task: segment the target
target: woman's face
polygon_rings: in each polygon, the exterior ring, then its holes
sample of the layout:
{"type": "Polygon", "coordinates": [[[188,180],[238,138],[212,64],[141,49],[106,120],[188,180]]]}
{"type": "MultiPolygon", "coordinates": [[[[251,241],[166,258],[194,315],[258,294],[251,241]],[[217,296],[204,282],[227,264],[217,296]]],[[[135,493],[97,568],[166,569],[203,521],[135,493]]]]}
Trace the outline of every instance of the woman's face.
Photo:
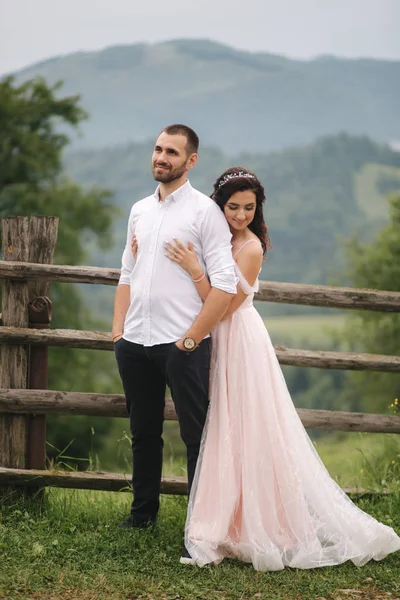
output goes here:
{"type": "Polygon", "coordinates": [[[224,207],[224,213],[230,227],[231,231],[242,231],[251,223],[254,218],[256,207],[256,196],[254,192],[250,190],[246,190],[244,191],[240,191],[233,194],[226,203],[224,207]]]}

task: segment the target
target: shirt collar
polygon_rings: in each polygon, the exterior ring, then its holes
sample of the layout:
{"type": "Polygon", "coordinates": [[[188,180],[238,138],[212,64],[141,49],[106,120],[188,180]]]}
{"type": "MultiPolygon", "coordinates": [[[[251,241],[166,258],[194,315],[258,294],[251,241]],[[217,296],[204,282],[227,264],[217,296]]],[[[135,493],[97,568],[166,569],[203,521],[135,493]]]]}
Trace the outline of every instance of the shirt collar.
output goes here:
{"type": "MultiPolygon", "coordinates": [[[[165,200],[166,200],[170,197],[176,202],[178,201],[186,195],[192,188],[191,184],[190,184],[189,180],[185,180],[187,181],[181,186],[173,192],[167,196],[165,200]]],[[[157,201],[160,201],[159,194],[159,186],[158,185],[155,191],[154,196],[157,201]]]]}

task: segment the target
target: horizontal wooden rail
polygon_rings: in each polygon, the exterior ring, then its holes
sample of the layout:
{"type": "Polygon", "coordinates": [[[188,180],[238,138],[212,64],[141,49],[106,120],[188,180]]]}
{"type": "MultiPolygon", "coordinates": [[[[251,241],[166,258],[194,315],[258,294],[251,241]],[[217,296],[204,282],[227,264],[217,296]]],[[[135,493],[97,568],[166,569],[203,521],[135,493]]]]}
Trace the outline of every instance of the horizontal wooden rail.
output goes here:
{"type": "Polygon", "coordinates": [[[334,308],[366,310],[388,312],[400,312],[400,292],[383,291],[375,290],[339,287],[306,284],[266,281],[260,281],[260,291],[255,295],[255,300],[271,302],[334,308]]]}
{"type": "MultiPolygon", "coordinates": [[[[400,372],[400,356],[379,355],[343,352],[317,351],[285,348],[284,346],[276,346],[275,351],[279,362],[284,365],[347,370],[365,370],[389,372],[400,372]]],[[[51,346],[103,350],[112,350],[113,346],[110,333],[106,332],[80,331],[64,329],[40,330],[12,327],[0,327],[0,343],[46,345],[51,346]]]]}
{"type": "MultiPolygon", "coordinates": [[[[0,389],[0,413],[31,414],[45,414],[116,417],[128,417],[124,395],[118,394],[102,394],[79,392],[66,392],[46,390],[0,389]]],[[[166,404],[164,414],[166,420],[176,420],[177,418],[172,399],[166,399],[166,404]]]]}
{"type": "MultiPolygon", "coordinates": [[[[33,486],[37,487],[42,486],[51,486],[55,487],[110,491],[127,491],[131,492],[131,475],[127,475],[118,473],[92,472],[79,472],[75,471],[69,472],[53,470],[54,471],[40,470],[8,469],[0,467],[0,485],[14,485],[33,486]]],[[[187,494],[187,481],[185,477],[171,477],[162,479],[161,488],[161,493],[166,494],[183,495],[187,494]]]]}
{"type": "MultiPolygon", "coordinates": [[[[260,289],[255,298],[259,301],[337,308],[356,309],[390,312],[400,312],[400,292],[383,291],[364,289],[265,281],[260,281],[260,289]]],[[[120,273],[119,269],[84,266],[45,265],[40,264],[0,261],[0,279],[4,278],[16,280],[43,280],[63,282],[114,285],[118,284],[120,273]]]]}
{"type": "MultiPolygon", "coordinates": [[[[115,417],[127,417],[124,395],[99,394],[76,392],[65,392],[46,390],[0,389],[0,413],[77,415],[115,417]]],[[[305,428],[313,429],[384,433],[400,433],[400,415],[387,415],[338,411],[306,409],[296,409],[305,428]]],[[[166,399],[165,420],[176,420],[176,415],[172,399],[166,399]]]]}
{"type": "Polygon", "coordinates": [[[44,280],[52,282],[86,283],[91,284],[100,284],[117,286],[120,275],[120,269],[116,269],[100,267],[84,266],[52,265],[17,262],[0,261],[0,279],[27,280],[44,280]]]}
{"type": "Polygon", "coordinates": [[[344,370],[362,370],[391,372],[395,373],[400,371],[400,356],[381,355],[345,352],[319,351],[306,350],[285,348],[284,346],[275,346],[275,350],[279,363],[283,365],[333,369],[344,370]]]}
{"type": "MultiPolygon", "coordinates": [[[[91,472],[73,472],[13,469],[9,469],[0,467],[0,485],[27,486],[32,486],[36,488],[42,486],[48,486],[62,488],[85,489],[90,490],[122,492],[131,492],[131,476],[117,473],[91,472]]],[[[187,480],[183,477],[167,477],[162,479],[161,484],[161,493],[166,494],[183,495],[187,494],[187,480]]],[[[369,497],[377,495],[386,495],[390,491],[383,489],[378,492],[361,488],[350,488],[346,487],[342,488],[346,494],[358,497],[369,497]]]]}

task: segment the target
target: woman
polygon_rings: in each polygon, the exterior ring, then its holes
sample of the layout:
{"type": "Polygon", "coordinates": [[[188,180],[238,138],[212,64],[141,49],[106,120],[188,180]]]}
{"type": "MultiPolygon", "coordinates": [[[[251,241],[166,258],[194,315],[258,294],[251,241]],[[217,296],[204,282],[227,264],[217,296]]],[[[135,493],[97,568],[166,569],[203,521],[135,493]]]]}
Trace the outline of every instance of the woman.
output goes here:
{"type": "MultiPolygon", "coordinates": [[[[257,570],[277,570],[285,567],[310,568],[339,564],[351,559],[358,566],[372,559],[379,560],[400,548],[400,539],[392,529],[378,522],[355,506],[330,476],[318,456],[295,410],[267,331],[253,304],[263,257],[268,247],[268,236],[263,216],[264,190],[254,173],[238,167],[226,171],[217,179],[212,196],[224,213],[232,233],[232,253],[237,265],[238,291],[222,321],[213,331],[210,392],[210,406],[194,482],[190,498],[185,533],[185,544],[192,562],[202,565],[219,562],[225,557],[235,557],[253,564],[257,570]]],[[[166,243],[166,255],[191,275],[202,299],[206,298],[211,286],[203,273],[191,244],[186,247],[177,240],[166,243]]]]}

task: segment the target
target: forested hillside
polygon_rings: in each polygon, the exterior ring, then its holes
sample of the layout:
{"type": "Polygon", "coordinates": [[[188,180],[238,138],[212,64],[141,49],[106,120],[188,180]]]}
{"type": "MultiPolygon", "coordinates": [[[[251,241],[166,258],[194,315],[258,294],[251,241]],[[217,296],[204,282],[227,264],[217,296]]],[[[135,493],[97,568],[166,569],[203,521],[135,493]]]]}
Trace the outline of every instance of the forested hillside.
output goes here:
{"type": "MultiPolygon", "coordinates": [[[[355,233],[367,241],[388,219],[385,195],[391,190],[400,189],[400,154],[365,137],[341,135],[321,138],[309,146],[266,154],[252,153],[230,156],[212,148],[202,148],[199,162],[190,175],[192,184],[208,195],[211,191],[213,181],[227,166],[240,165],[254,170],[263,182],[267,191],[266,219],[270,230],[272,248],[263,269],[263,279],[326,284],[333,271],[341,266],[343,258],[340,239],[355,233]]],[[[122,214],[116,225],[116,244],[113,250],[103,254],[95,253],[92,263],[118,267],[126,233],[126,221],[132,204],[152,192],[156,186],[151,174],[150,161],[153,140],[144,143],[137,143],[96,151],[81,151],[68,154],[66,162],[69,174],[83,184],[97,184],[115,190],[114,202],[121,208],[122,214]]]]}

